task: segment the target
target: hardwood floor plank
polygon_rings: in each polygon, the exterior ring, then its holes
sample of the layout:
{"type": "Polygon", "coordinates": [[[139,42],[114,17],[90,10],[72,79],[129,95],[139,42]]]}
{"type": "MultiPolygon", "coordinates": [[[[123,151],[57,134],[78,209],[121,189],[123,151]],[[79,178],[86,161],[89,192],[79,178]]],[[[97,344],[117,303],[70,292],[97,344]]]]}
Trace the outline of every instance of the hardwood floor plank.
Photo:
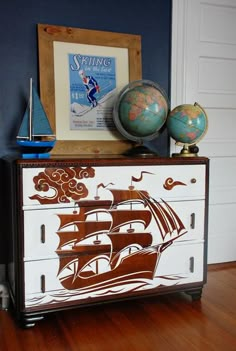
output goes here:
{"type": "Polygon", "coordinates": [[[236,262],[225,264],[213,265],[208,267],[208,281],[204,288],[201,300],[192,302],[190,296],[183,293],[178,293],[115,303],[58,312],[46,315],[44,320],[37,322],[34,328],[22,329],[16,324],[11,312],[0,311],[0,350],[9,351],[126,351],[153,351],[157,350],[174,351],[197,351],[201,350],[208,351],[236,351],[236,262]]]}

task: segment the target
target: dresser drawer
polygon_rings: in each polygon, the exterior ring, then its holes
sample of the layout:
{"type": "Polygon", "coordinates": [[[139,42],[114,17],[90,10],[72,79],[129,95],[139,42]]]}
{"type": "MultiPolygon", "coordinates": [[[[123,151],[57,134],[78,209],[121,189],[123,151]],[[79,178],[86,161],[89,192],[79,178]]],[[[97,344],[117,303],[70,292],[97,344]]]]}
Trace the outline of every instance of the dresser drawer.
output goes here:
{"type": "MultiPolygon", "coordinates": [[[[204,221],[203,221],[205,209],[205,200],[196,200],[194,201],[169,201],[168,204],[176,213],[183,224],[186,230],[186,234],[180,235],[174,242],[191,241],[200,241],[204,240],[204,221]]],[[[175,232],[171,233],[165,236],[165,241],[169,240],[175,236],[175,232]]]]}
{"type": "Polygon", "coordinates": [[[162,254],[159,262],[157,271],[156,276],[162,283],[165,286],[173,285],[174,283],[178,284],[182,284],[194,282],[202,282],[204,274],[204,242],[196,242],[194,243],[176,243],[166,249],[162,254]]]}
{"type": "MultiPolygon", "coordinates": [[[[35,261],[25,262],[25,281],[26,307],[37,307],[52,304],[54,307],[56,303],[71,302],[76,300],[80,303],[85,303],[87,299],[95,299],[97,298],[106,300],[107,295],[113,296],[125,294],[135,295],[139,291],[152,290],[165,288],[173,286],[173,290],[178,285],[182,285],[197,282],[202,282],[204,274],[203,269],[203,255],[204,247],[203,243],[197,243],[189,245],[183,243],[174,245],[166,249],[157,260],[156,268],[153,275],[148,278],[145,275],[142,277],[143,272],[135,277],[131,278],[134,270],[131,266],[131,271],[126,273],[126,279],[120,277],[114,273],[113,278],[106,281],[107,276],[106,273],[107,266],[103,265],[103,273],[100,273],[100,280],[95,278],[94,285],[89,282],[92,270],[88,270],[88,275],[84,273],[84,277],[78,285],[76,289],[73,289],[73,281],[78,282],[75,277],[78,272],[78,268],[75,261],[73,266],[73,257],[66,257],[71,259],[72,266],[63,273],[59,273],[65,263],[58,259],[35,261]],[[74,278],[70,280],[71,288],[67,288],[65,285],[70,283],[63,283],[63,279],[74,274],[74,278]]],[[[139,265],[138,260],[135,269],[139,273],[139,265]]],[[[89,259],[85,257],[83,260],[89,259]]]]}
{"type": "Polygon", "coordinates": [[[60,214],[73,214],[74,208],[49,208],[51,209],[28,210],[24,212],[24,260],[35,260],[43,258],[57,258],[56,250],[59,244],[60,240],[57,232],[60,226],[60,214]]]}
{"type": "Polygon", "coordinates": [[[129,166],[106,166],[82,167],[40,168],[23,169],[23,206],[32,206],[43,205],[47,206],[55,204],[66,203],[72,203],[87,198],[93,198],[97,196],[104,199],[112,199],[113,195],[109,189],[117,189],[126,190],[132,187],[138,190],[147,192],[155,198],[162,198],[165,200],[205,199],[205,165],[174,165],[170,167],[166,165],[146,165],[140,166],[129,166]]]}
{"type": "MultiPolygon", "coordinates": [[[[114,210],[109,211],[105,207],[98,212],[88,206],[86,209],[78,207],[74,208],[57,208],[30,210],[24,210],[24,261],[46,258],[53,258],[57,257],[56,251],[59,247],[63,250],[69,250],[78,242],[84,238],[88,242],[92,244],[96,236],[108,245],[112,245],[108,234],[114,235],[114,210]],[[83,211],[91,214],[83,216],[83,211]]],[[[140,236],[144,236],[148,234],[150,238],[146,245],[157,244],[174,239],[181,234],[176,241],[182,241],[203,240],[204,232],[204,223],[202,219],[204,216],[205,204],[203,200],[194,200],[196,201],[170,202],[168,204],[183,224],[184,228],[179,234],[177,231],[170,231],[162,236],[155,217],[147,207],[143,209],[136,205],[138,210],[136,215],[140,217],[140,221],[135,222],[135,218],[131,217],[135,210],[135,204],[130,212],[129,206],[125,205],[121,209],[116,211],[124,221],[123,226],[118,226],[119,232],[116,237],[123,240],[125,233],[130,239],[130,227],[132,223],[133,232],[140,236]],[[151,222],[144,229],[144,224],[141,220],[143,216],[150,214],[151,222]],[[125,218],[127,212],[130,217],[125,218]]],[[[133,245],[139,242],[134,237],[133,245]]]]}

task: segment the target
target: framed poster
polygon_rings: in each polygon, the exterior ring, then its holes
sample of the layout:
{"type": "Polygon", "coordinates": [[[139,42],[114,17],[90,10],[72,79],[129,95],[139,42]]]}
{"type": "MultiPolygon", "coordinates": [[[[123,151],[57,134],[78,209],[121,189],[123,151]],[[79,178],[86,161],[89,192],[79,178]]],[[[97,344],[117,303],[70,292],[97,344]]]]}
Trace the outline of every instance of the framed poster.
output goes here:
{"type": "Polygon", "coordinates": [[[40,75],[40,96],[51,125],[57,138],[57,142],[51,154],[63,155],[100,154],[118,154],[130,147],[130,142],[122,138],[115,128],[112,115],[114,102],[122,88],[130,81],[141,79],[141,37],[137,35],[108,32],[58,26],[38,24],[39,65],[40,75]]]}

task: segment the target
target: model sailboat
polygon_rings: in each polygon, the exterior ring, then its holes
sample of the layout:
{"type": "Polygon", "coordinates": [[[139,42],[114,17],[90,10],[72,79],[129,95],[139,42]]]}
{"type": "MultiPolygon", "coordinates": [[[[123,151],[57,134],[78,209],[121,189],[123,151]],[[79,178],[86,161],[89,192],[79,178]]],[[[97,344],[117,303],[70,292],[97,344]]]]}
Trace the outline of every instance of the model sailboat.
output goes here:
{"type": "Polygon", "coordinates": [[[55,144],[56,140],[55,136],[53,133],[47,117],[42,104],[36,90],[33,85],[32,78],[30,80],[30,94],[29,103],[26,109],[20,129],[17,138],[17,143],[20,147],[21,152],[23,158],[47,158],[50,156],[49,152],[55,144]]]}

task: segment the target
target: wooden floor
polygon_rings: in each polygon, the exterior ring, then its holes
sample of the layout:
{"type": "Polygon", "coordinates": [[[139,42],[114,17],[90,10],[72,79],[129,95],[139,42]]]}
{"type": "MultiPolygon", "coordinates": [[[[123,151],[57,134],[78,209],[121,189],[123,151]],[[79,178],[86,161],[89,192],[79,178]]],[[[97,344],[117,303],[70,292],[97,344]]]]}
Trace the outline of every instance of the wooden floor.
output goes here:
{"type": "Polygon", "coordinates": [[[44,320],[38,322],[34,328],[22,329],[16,326],[10,312],[0,310],[0,350],[5,351],[107,351],[196,351],[236,351],[236,262],[209,266],[208,281],[203,290],[202,300],[193,302],[190,297],[184,294],[175,294],[113,304],[99,306],[91,308],[85,308],[48,314],[44,320]]]}

